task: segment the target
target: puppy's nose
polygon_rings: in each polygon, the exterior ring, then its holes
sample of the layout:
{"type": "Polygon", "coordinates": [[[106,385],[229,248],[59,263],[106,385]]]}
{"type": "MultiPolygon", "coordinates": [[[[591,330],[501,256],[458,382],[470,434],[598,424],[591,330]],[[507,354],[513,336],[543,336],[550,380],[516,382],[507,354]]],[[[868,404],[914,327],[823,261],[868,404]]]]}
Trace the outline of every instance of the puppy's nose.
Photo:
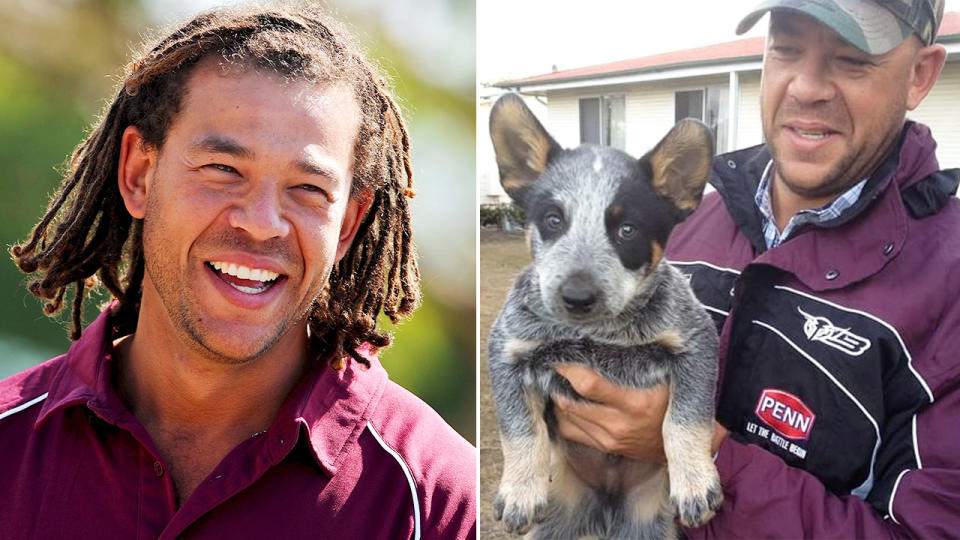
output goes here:
{"type": "Polygon", "coordinates": [[[577,314],[583,314],[588,313],[597,302],[599,295],[597,289],[589,282],[581,278],[572,278],[562,285],[560,292],[563,302],[568,311],[577,314]]]}

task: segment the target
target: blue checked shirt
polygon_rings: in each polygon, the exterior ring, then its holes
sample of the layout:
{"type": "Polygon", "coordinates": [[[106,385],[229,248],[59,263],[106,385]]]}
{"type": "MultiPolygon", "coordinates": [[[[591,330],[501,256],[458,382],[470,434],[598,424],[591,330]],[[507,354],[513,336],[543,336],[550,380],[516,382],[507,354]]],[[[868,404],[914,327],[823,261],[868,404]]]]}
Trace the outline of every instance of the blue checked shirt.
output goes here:
{"type": "Polygon", "coordinates": [[[783,231],[779,231],[772,211],[770,181],[773,161],[771,160],[766,166],[755,196],[755,202],[763,218],[763,234],[767,248],[771,249],[779,245],[801,226],[810,223],[823,223],[837,217],[857,201],[867,180],[863,179],[825,206],[814,209],[802,210],[792,217],[783,231]]]}

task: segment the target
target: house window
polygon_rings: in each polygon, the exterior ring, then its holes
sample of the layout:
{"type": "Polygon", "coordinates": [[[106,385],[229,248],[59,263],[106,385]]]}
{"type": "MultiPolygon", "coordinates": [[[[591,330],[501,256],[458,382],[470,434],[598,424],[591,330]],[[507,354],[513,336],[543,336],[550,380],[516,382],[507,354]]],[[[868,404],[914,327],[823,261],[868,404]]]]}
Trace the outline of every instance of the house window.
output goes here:
{"type": "Polygon", "coordinates": [[[729,116],[728,107],[728,87],[724,85],[719,85],[693,90],[679,91],[675,93],[675,122],[685,118],[694,118],[702,121],[710,127],[716,142],[716,151],[719,153],[728,151],[727,130],[729,116]]]}
{"type": "Polygon", "coordinates": [[[580,137],[580,142],[609,146],[621,149],[625,149],[625,102],[623,94],[618,96],[604,96],[579,99],[580,137]]]}

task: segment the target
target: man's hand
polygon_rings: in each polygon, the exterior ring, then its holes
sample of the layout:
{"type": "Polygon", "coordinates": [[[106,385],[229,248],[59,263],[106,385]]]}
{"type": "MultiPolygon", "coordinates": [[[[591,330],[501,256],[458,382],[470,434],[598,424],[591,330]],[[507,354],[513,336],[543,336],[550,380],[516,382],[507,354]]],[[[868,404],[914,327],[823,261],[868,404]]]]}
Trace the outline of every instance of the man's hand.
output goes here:
{"type": "MultiPolygon", "coordinates": [[[[559,364],[555,370],[568,381],[577,393],[595,403],[578,402],[561,398],[556,400],[555,410],[558,421],[558,432],[563,437],[601,450],[648,462],[665,462],[662,435],[662,424],[669,400],[669,391],[666,383],[647,389],[629,388],[617,385],[588,367],[576,364],[559,364]]],[[[715,453],[727,434],[727,429],[714,421],[714,434],[710,449],[715,453]]]]}
{"type": "Polygon", "coordinates": [[[651,462],[665,462],[661,428],[668,403],[669,393],[665,383],[650,389],[638,389],[619,386],[587,367],[575,364],[561,364],[556,367],[556,371],[567,380],[578,394],[596,403],[589,403],[560,399],[555,402],[559,434],[565,438],[596,448],[605,452],[619,454],[635,459],[651,462]]]}

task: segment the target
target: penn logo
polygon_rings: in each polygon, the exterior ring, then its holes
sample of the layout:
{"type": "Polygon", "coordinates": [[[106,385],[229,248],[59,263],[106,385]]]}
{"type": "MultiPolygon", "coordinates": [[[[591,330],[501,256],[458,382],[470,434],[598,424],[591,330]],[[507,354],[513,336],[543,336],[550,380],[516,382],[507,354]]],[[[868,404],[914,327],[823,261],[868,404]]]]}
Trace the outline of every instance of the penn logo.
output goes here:
{"type": "Polygon", "coordinates": [[[799,398],[787,392],[775,389],[765,389],[761,395],[755,411],[760,419],[787,438],[794,439],[807,439],[811,432],[816,416],[811,409],[804,404],[799,398]]]}

